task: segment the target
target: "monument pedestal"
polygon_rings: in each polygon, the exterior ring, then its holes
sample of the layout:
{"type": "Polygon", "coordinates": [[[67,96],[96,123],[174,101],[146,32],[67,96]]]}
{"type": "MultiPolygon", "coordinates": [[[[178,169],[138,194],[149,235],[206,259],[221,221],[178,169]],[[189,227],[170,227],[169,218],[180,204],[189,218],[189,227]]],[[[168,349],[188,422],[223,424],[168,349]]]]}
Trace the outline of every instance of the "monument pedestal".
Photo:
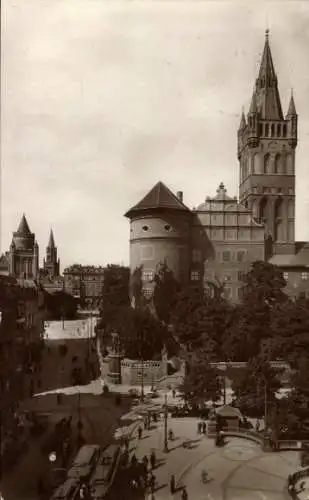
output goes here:
{"type": "Polygon", "coordinates": [[[117,353],[112,353],[114,354],[109,354],[108,359],[109,357],[108,368],[107,379],[109,383],[114,384],[121,384],[121,360],[122,356],[121,355],[117,353]]]}

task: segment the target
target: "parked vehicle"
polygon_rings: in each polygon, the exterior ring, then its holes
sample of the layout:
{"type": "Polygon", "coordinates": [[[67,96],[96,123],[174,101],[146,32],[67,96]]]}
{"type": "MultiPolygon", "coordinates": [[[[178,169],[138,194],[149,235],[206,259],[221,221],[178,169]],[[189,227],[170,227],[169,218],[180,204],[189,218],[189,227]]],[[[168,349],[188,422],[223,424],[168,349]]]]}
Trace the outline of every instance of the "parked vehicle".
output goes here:
{"type": "Polygon", "coordinates": [[[100,451],[100,445],[83,445],[79,450],[74,460],[71,468],[68,472],[68,478],[78,478],[84,480],[88,480],[93,470],[97,463],[99,457],[100,451]]]}
{"type": "Polygon", "coordinates": [[[76,478],[68,478],[64,483],[55,490],[50,500],[74,500],[79,498],[79,494],[80,484],[78,479],[76,478]]]}

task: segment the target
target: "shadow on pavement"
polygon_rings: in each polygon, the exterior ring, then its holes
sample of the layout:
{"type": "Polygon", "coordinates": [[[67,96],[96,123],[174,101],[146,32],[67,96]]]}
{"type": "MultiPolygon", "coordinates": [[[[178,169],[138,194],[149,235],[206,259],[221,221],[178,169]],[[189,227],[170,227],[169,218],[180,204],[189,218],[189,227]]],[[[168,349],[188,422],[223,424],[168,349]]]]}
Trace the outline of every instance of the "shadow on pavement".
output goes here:
{"type": "Polygon", "coordinates": [[[154,489],[154,492],[157,492],[162,489],[166,487],[167,487],[167,483],[165,483],[160,485],[154,489]]]}

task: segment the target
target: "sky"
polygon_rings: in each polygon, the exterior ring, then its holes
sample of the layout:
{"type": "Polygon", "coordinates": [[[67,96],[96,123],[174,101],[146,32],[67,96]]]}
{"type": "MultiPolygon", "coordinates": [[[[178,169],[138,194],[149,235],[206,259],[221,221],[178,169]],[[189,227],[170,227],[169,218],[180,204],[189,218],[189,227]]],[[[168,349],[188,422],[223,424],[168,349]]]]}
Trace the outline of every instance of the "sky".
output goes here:
{"type": "Polygon", "coordinates": [[[74,263],[101,265],[129,262],[129,221],[122,215],[161,179],[172,191],[183,190],[185,204],[191,208],[203,202],[206,196],[214,196],[220,181],[224,182],[231,196],[238,195],[237,130],[243,105],[247,113],[264,44],[266,27],[270,29],[270,41],[284,113],[287,109],[292,87],[299,119],[299,141],[296,160],[297,190],[296,197],[296,239],[309,241],[309,104],[309,3],[305,1],[257,2],[212,2],[176,0],[110,1],[92,0],[6,0],[2,4],[1,137],[1,250],[7,250],[24,211],[40,247],[40,260],[44,256],[50,230],[52,226],[62,268],[74,263]]]}

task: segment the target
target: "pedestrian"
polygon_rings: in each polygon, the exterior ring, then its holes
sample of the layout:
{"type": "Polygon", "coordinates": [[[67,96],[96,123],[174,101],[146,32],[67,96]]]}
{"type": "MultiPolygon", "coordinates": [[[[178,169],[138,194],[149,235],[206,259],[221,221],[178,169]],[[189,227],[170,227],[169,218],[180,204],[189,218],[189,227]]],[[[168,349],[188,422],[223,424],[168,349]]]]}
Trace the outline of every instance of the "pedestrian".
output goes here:
{"type": "Polygon", "coordinates": [[[171,494],[174,494],[175,490],[175,476],[176,475],[172,474],[170,480],[170,490],[171,494]]]}
{"type": "Polygon", "coordinates": [[[137,463],[137,458],[135,454],[134,452],[131,458],[131,465],[135,466],[137,463]]]}
{"type": "Polygon", "coordinates": [[[148,459],[146,455],[143,457],[143,463],[147,471],[148,467],[148,459]]]}
{"type": "Polygon", "coordinates": [[[156,464],[156,455],[154,450],[153,449],[150,456],[150,460],[151,468],[154,469],[156,464]]]}
{"type": "Polygon", "coordinates": [[[188,494],[185,486],[182,491],[181,499],[184,500],[188,500],[188,494]]]}
{"type": "Polygon", "coordinates": [[[151,493],[154,493],[156,479],[154,475],[153,474],[152,472],[151,474],[149,484],[150,485],[151,493]]]}
{"type": "Polygon", "coordinates": [[[142,428],[143,427],[139,426],[138,431],[138,439],[140,440],[142,437],[142,428]]]}
{"type": "Polygon", "coordinates": [[[198,422],[197,425],[197,434],[200,434],[201,432],[201,422],[198,422]]]}
{"type": "Polygon", "coordinates": [[[174,388],[172,391],[172,395],[174,399],[176,396],[176,392],[174,388]]]}
{"type": "Polygon", "coordinates": [[[206,434],[207,426],[205,421],[203,421],[202,426],[202,431],[204,435],[206,434]]]}

